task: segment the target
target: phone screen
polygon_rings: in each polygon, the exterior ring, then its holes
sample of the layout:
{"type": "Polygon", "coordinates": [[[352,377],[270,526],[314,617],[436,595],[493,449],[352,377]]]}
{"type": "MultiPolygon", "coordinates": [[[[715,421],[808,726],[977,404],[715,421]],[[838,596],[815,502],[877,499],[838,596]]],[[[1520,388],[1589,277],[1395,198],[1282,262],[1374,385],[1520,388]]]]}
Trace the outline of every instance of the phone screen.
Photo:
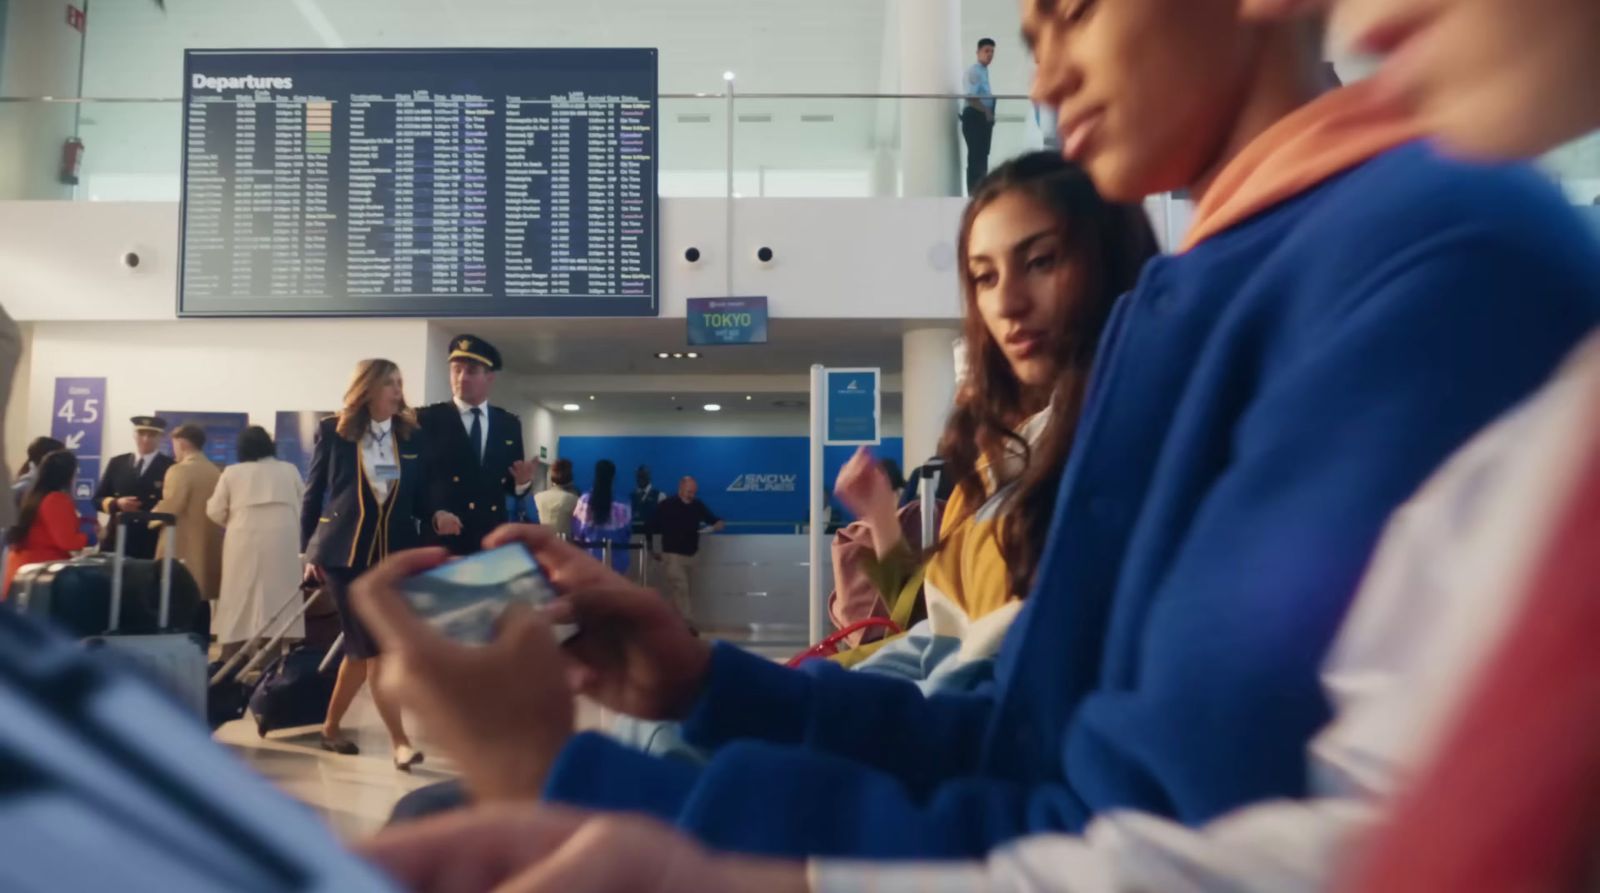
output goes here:
{"type": "MultiPolygon", "coordinates": [[[[534,557],[520,544],[514,543],[448,563],[409,579],[400,587],[412,608],[450,639],[473,644],[485,644],[493,638],[495,626],[507,606],[516,601],[536,607],[556,598],[557,594],[534,557]]],[[[557,627],[558,640],[564,641],[576,633],[576,626],[557,627]]]]}

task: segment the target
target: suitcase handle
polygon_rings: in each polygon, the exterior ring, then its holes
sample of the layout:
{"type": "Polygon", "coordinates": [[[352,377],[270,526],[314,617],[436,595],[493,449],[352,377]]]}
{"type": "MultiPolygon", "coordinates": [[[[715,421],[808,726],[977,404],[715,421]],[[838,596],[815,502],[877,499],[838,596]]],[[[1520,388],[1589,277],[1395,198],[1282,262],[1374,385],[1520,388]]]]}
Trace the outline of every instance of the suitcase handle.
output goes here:
{"type": "MultiPolygon", "coordinates": [[[[160,599],[158,613],[158,629],[165,630],[169,626],[174,540],[177,518],[175,514],[147,512],[126,512],[117,514],[116,522],[129,528],[138,523],[159,523],[163,525],[163,536],[164,542],[162,568],[160,579],[160,599]]],[[[119,630],[124,581],[126,534],[117,536],[113,560],[110,606],[107,634],[114,634],[119,630]]]]}
{"type": "Polygon", "coordinates": [[[942,459],[934,458],[927,461],[922,467],[921,474],[922,478],[920,500],[922,540],[922,549],[929,551],[937,541],[937,532],[934,528],[937,509],[937,496],[944,464],[942,459]]]}

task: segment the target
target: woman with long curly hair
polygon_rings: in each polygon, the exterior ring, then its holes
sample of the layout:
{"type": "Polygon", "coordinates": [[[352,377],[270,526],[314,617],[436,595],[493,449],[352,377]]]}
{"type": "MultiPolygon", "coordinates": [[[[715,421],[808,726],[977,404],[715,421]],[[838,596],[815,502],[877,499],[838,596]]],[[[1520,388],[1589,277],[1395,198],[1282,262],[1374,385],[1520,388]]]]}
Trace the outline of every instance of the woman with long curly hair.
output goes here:
{"type": "Polygon", "coordinates": [[[967,687],[995,651],[1030,586],[1076,428],[1096,347],[1116,298],[1132,288],[1144,263],[1158,252],[1156,241],[1143,208],[1104,201],[1082,169],[1054,153],[1039,152],[1006,162],[979,185],[961,220],[958,253],[964,308],[966,372],[939,448],[946,474],[955,485],[936,544],[928,555],[917,555],[906,545],[897,517],[895,491],[876,460],[864,449],[842,470],[835,490],[843,503],[869,526],[879,561],[868,571],[886,598],[893,599],[922,569],[928,619],[914,635],[887,642],[858,667],[908,677],[940,689],[967,687]]]}
{"type": "MultiPolygon", "coordinates": [[[[342,717],[378,664],[378,648],[349,607],[348,586],[366,569],[392,553],[420,545],[420,524],[431,524],[441,534],[459,533],[460,521],[448,512],[430,512],[424,480],[424,444],[419,426],[404,397],[402,376],[397,364],[380,358],[360,362],[345,393],[342,411],[320,423],[301,509],[301,543],[310,574],[327,589],[337,607],[343,631],[345,653],[321,735],[321,747],[339,754],[356,754],[359,748],[341,732],[342,717]]],[[[398,709],[374,686],[373,700],[392,740],[395,767],[405,772],[424,759],[407,738],[398,709]]]]}

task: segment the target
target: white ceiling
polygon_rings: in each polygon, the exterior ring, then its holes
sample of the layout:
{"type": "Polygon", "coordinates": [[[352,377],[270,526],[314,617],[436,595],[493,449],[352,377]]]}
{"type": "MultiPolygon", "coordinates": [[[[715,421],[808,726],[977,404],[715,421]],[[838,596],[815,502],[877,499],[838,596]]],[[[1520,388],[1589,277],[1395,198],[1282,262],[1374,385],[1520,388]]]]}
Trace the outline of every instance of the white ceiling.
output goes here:
{"type": "MultiPolygon", "coordinates": [[[[886,10],[892,2],[919,4],[925,0],[686,0],[482,0],[165,0],[165,15],[149,0],[113,0],[95,5],[88,39],[84,95],[168,97],[180,95],[183,48],[313,47],[551,47],[648,46],[660,48],[662,92],[720,92],[724,70],[737,72],[739,90],[747,92],[879,92],[886,10]]],[[[1028,72],[1018,38],[1017,0],[964,0],[962,46],[988,35],[1001,43],[992,78],[997,92],[1023,91],[1028,72]]]]}
{"type": "Polygon", "coordinates": [[[900,320],[810,320],[776,319],[770,322],[769,342],[765,345],[691,348],[686,345],[686,321],[679,319],[518,319],[440,322],[452,336],[470,332],[489,339],[502,354],[508,372],[521,376],[676,375],[711,376],[804,376],[812,363],[838,367],[871,366],[897,371],[901,363],[901,334],[918,323],[900,320]],[[693,350],[702,353],[700,360],[660,360],[657,352],[685,352],[693,350]]]}
{"type": "Polygon", "coordinates": [[[568,403],[580,404],[583,417],[660,417],[677,412],[700,414],[705,403],[723,405],[726,417],[775,416],[803,419],[807,413],[808,371],[811,365],[880,368],[885,374],[883,412],[898,417],[900,406],[901,333],[917,324],[899,320],[773,320],[767,345],[689,348],[686,344],[686,323],[683,319],[549,320],[452,321],[437,323],[453,336],[470,333],[489,339],[501,353],[506,366],[502,384],[555,411],[568,403]],[[699,359],[658,359],[657,352],[700,352],[699,359]]]}

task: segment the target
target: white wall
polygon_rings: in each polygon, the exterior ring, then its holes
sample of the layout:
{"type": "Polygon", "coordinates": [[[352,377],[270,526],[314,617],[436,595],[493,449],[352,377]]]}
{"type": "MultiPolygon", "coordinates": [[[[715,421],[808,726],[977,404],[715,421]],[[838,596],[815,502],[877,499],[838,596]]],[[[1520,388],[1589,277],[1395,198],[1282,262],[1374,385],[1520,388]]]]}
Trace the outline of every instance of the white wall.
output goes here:
{"type": "MultiPolygon", "coordinates": [[[[17,0],[0,11],[7,19],[3,32],[4,45],[0,49],[0,95],[24,97],[78,96],[78,70],[82,47],[82,35],[66,23],[66,4],[41,0],[17,0]]],[[[72,188],[59,183],[57,176],[63,142],[73,134],[77,109],[69,104],[0,104],[0,194],[9,198],[38,199],[70,198],[72,188]]]]}
{"type": "MultiPolygon", "coordinates": [[[[245,412],[270,431],[277,411],[337,409],[356,361],[378,355],[394,360],[405,370],[424,369],[429,345],[426,324],[417,320],[325,321],[312,325],[294,321],[203,321],[156,323],[34,323],[31,341],[32,363],[25,414],[8,420],[8,442],[15,427],[27,438],[49,432],[55,378],[87,376],[108,378],[104,433],[106,456],[114,455],[132,448],[131,416],[161,410],[245,412]]],[[[414,376],[406,381],[407,400],[415,404],[424,396],[420,381],[414,376]]]]}
{"type": "Polygon", "coordinates": [[[0,456],[0,462],[13,471],[26,459],[26,445],[35,435],[29,431],[26,423],[31,377],[31,364],[32,324],[18,324],[21,331],[21,350],[8,397],[5,421],[4,456],[0,456]]]}
{"type": "MultiPolygon", "coordinates": [[[[769,199],[736,201],[733,295],[768,295],[773,318],[853,319],[958,319],[959,307],[954,274],[954,245],[962,199],[769,199]],[[760,246],[772,247],[777,255],[771,264],[759,264],[754,255],[760,246]]],[[[176,308],[178,213],[174,203],[0,202],[0,301],[17,320],[171,320],[176,308]],[[129,250],[140,253],[140,267],[130,271],[121,260],[129,250]]],[[[684,318],[689,297],[727,295],[724,202],[710,199],[666,199],[661,202],[662,317],[684,318]],[[689,246],[702,248],[702,261],[690,266],[682,257],[689,246]]]]}

